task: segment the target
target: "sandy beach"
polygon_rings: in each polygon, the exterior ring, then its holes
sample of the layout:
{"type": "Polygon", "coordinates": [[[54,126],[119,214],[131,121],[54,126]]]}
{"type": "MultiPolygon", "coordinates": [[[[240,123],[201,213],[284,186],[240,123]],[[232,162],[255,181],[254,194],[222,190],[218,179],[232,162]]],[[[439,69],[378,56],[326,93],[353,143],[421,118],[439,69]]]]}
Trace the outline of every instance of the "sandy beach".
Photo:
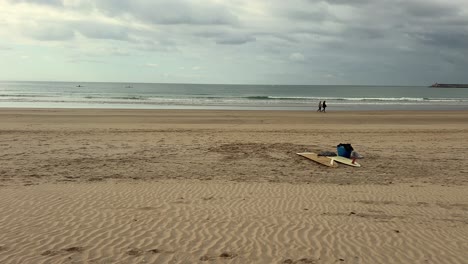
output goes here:
{"type": "Polygon", "coordinates": [[[468,263],[468,247],[468,111],[377,111],[371,112],[241,111],[32,109],[0,109],[0,263],[468,263]],[[297,152],[335,151],[338,143],[350,143],[363,157],[360,169],[343,165],[336,168],[329,168],[298,156],[297,152]]]}

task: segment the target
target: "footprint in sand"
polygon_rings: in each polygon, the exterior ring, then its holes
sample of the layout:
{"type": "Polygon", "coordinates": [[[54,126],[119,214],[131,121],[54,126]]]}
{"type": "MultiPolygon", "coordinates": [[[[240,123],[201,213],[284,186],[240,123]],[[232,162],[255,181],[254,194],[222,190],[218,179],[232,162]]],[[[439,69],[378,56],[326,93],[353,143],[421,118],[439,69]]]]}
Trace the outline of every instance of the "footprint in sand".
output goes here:
{"type": "Polygon", "coordinates": [[[138,249],[132,249],[128,251],[127,250],[127,255],[134,256],[139,256],[143,254],[143,251],[138,249]]]}
{"type": "Polygon", "coordinates": [[[48,250],[44,252],[40,255],[45,256],[52,256],[56,255],[60,253],[59,251],[52,250],[48,250]]]}
{"type": "Polygon", "coordinates": [[[84,248],[82,247],[70,247],[68,248],[67,248],[61,250],[67,252],[80,253],[84,251],[84,248]]]}
{"type": "Polygon", "coordinates": [[[218,256],[221,258],[228,259],[232,259],[236,257],[237,255],[237,254],[229,252],[224,252],[218,256]]]}
{"type": "MultiPolygon", "coordinates": [[[[229,252],[224,252],[219,255],[219,258],[228,259],[232,259],[238,256],[237,255],[237,254],[229,252]]],[[[212,261],[216,260],[216,257],[205,255],[199,258],[200,261],[212,261]]]]}
{"type": "Polygon", "coordinates": [[[127,250],[127,255],[134,256],[140,256],[144,254],[144,253],[148,253],[157,254],[162,253],[162,251],[158,249],[152,249],[145,251],[138,249],[132,249],[128,251],[127,250]]]}
{"type": "Polygon", "coordinates": [[[312,264],[317,263],[315,259],[309,258],[302,258],[298,260],[287,259],[282,262],[282,264],[312,264]]]}
{"type": "Polygon", "coordinates": [[[68,248],[67,248],[59,250],[49,250],[45,251],[40,255],[45,256],[53,256],[61,254],[72,253],[80,253],[84,251],[84,247],[70,247],[68,248]]]}
{"type": "Polygon", "coordinates": [[[198,260],[203,261],[213,261],[217,258],[213,257],[212,257],[205,255],[199,258],[201,259],[198,260]]]}

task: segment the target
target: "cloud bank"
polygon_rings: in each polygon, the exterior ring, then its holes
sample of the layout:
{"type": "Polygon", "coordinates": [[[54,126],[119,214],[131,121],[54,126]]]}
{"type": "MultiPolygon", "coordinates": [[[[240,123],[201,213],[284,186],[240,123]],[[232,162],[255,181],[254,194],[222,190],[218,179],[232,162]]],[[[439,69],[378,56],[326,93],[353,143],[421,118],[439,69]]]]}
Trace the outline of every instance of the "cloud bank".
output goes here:
{"type": "MultiPolygon", "coordinates": [[[[468,82],[465,72],[468,68],[468,2],[461,0],[408,0],[359,0],[355,1],[335,0],[300,0],[282,1],[234,0],[228,1],[212,0],[32,0],[0,0],[0,8],[6,12],[0,20],[0,46],[13,48],[0,50],[0,54],[14,56],[15,52],[30,53],[30,63],[40,63],[33,59],[43,52],[56,59],[57,65],[73,60],[79,65],[78,57],[87,66],[79,69],[76,77],[96,81],[99,71],[106,71],[105,81],[123,81],[235,83],[267,83],[324,84],[332,82],[339,84],[407,84],[424,85],[433,81],[468,82]],[[148,60],[159,67],[144,67],[144,72],[139,65],[147,65],[148,60]],[[195,64],[203,70],[187,73],[195,64]],[[106,68],[100,63],[93,66],[92,61],[106,62],[106,68]]],[[[57,71],[57,67],[44,67],[42,71],[56,71],[57,80],[69,75],[57,71]]],[[[29,78],[12,72],[0,76],[5,79],[12,75],[19,79],[29,78]]],[[[38,69],[32,76],[41,74],[38,69]]]]}

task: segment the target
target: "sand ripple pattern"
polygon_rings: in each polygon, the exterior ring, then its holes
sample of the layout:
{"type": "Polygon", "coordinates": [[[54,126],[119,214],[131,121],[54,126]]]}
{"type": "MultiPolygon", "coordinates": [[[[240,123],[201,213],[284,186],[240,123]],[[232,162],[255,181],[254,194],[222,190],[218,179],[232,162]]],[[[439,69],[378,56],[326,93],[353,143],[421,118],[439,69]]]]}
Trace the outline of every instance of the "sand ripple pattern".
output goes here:
{"type": "Polygon", "coordinates": [[[109,182],[74,184],[51,184],[0,189],[0,263],[340,263],[468,263],[468,208],[467,187],[422,186],[400,185],[381,186],[365,185],[352,186],[273,183],[248,183],[208,181],[166,181],[157,182],[109,182]]]}

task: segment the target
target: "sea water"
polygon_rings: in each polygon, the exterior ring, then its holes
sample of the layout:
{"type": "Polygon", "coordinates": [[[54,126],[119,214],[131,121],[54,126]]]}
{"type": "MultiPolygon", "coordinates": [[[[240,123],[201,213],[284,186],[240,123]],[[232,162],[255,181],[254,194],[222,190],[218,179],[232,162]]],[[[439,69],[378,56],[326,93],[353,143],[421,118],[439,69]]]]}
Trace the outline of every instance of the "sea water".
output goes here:
{"type": "Polygon", "coordinates": [[[468,89],[460,88],[434,88],[419,86],[387,86],[339,85],[236,85],[214,84],[177,84],[143,83],[39,82],[0,82],[0,107],[7,108],[81,108],[138,109],[221,109],[244,110],[315,110],[318,106],[319,101],[326,101],[328,106],[327,111],[356,110],[468,110],[468,89]]]}

